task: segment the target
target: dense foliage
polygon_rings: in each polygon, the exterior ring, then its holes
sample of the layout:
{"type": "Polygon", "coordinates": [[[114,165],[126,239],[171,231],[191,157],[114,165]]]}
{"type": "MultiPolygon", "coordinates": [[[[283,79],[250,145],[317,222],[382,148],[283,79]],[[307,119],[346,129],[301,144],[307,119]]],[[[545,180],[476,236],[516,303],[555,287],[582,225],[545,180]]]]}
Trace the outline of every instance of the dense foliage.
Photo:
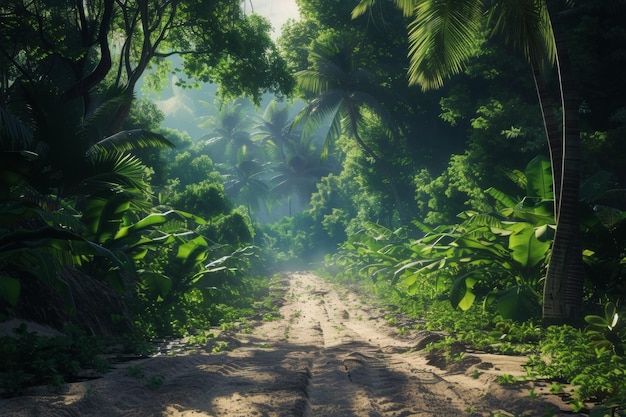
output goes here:
{"type": "Polygon", "coordinates": [[[244,16],[237,1],[212,2],[209,7],[191,2],[106,1],[5,2],[0,6],[2,46],[0,96],[0,152],[2,185],[0,207],[0,299],[3,319],[15,317],[42,322],[61,329],[67,321],[76,322],[93,335],[134,333],[140,337],[181,335],[195,327],[212,325],[228,315],[221,306],[243,307],[236,297],[259,292],[258,284],[242,278],[245,270],[251,268],[258,251],[253,245],[254,231],[248,214],[234,207],[225,193],[222,174],[215,169],[210,158],[190,151],[191,139],[179,132],[159,130],[163,115],[150,101],[134,99],[134,87],[149,67],[156,68],[147,79],[149,84],[167,75],[166,56],[179,54],[188,82],[219,81],[223,97],[245,94],[257,102],[264,92],[289,93],[293,81],[269,36],[270,24],[260,16],[244,16]]]}

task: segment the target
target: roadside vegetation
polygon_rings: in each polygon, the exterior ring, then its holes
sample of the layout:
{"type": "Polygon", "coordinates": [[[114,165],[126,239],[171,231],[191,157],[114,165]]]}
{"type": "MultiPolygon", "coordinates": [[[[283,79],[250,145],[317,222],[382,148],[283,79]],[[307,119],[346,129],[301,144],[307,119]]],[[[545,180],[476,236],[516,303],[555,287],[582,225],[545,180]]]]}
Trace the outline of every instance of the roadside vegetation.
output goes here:
{"type": "Polygon", "coordinates": [[[239,0],[221,0],[204,7],[184,1],[8,1],[0,5],[0,320],[31,320],[60,332],[53,338],[38,335],[22,325],[0,339],[0,389],[3,396],[18,395],[30,385],[56,385],[105,372],[118,357],[148,355],[157,340],[186,337],[201,344],[213,327],[245,327],[246,317],[275,320],[281,295],[272,293],[271,276],[283,269],[315,269],[341,284],[365,286],[393,311],[415,319],[415,323],[398,325],[399,335],[412,331],[444,332],[445,336],[427,348],[446,352],[449,361],[463,360],[462,349],[529,356],[528,376],[576,386],[571,401],[576,410],[592,403],[590,415],[626,415],[626,329],[624,317],[626,247],[625,152],[626,105],[624,98],[625,1],[413,2],[352,1],[300,0],[301,20],[287,22],[275,43],[267,19],[243,12],[239,0]],[[218,94],[201,98],[194,124],[204,133],[197,137],[165,125],[165,115],[151,99],[169,83],[173,74],[191,98],[191,89],[211,81],[218,94]],[[453,28],[432,22],[454,22],[453,28]]]}

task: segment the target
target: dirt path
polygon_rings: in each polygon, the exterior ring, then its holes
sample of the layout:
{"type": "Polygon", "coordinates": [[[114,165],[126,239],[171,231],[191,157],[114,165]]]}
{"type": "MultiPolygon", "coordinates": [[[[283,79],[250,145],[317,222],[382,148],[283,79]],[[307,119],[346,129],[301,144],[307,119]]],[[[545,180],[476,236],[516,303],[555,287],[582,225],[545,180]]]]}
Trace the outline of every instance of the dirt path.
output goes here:
{"type": "Polygon", "coordinates": [[[445,370],[429,365],[422,348],[429,334],[416,332],[398,335],[398,329],[388,325],[383,312],[364,297],[333,286],[308,273],[294,273],[279,282],[285,291],[281,320],[255,323],[251,333],[223,332],[206,349],[218,346],[230,349],[220,353],[209,353],[205,349],[155,357],[121,366],[100,379],[67,385],[62,393],[52,394],[42,388],[22,397],[0,401],[0,416],[231,416],[235,417],[268,416],[326,417],[423,416],[549,416],[572,415],[558,397],[545,394],[547,386],[523,384],[505,387],[494,382],[498,374],[524,375],[523,358],[469,354],[452,368],[445,370]],[[531,398],[530,388],[540,395],[531,398]]]}

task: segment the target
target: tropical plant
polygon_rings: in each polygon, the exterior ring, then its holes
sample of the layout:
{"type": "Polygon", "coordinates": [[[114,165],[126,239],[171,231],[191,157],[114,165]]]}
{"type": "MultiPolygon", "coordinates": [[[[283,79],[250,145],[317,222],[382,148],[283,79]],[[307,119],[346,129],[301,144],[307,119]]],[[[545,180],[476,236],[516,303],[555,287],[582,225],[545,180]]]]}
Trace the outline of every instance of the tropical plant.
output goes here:
{"type": "Polygon", "coordinates": [[[619,321],[620,317],[615,303],[610,302],[604,305],[604,315],[588,315],[584,317],[587,324],[584,330],[593,345],[597,347],[609,350],[619,356],[624,356],[626,347],[626,335],[624,332],[624,328],[619,321]]]}
{"type": "Polygon", "coordinates": [[[287,197],[289,209],[289,215],[292,216],[292,201],[293,197],[298,198],[301,205],[307,204],[311,196],[316,190],[316,186],[321,178],[330,173],[330,166],[320,159],[319,154],[306,137],[301,137],[299,141],[294,140],[290,141],[287,155],[283,161],[273,164],[271,182],[273,192],[280,196],[287,197]]]}
{"type": "Polygon", "coordinates": [[[118,257],[113,252],[82,236],[80,227],[72,228],[77,225],[76,220],[62,210],[52,212],[39,207],[32,207],[32,203],[17,201],[3,201],[0,210],[0,297],[4,299],[3,314],[17,306],[23,285],[34,278],[44,285],[52,288],[64,297],[65,306],[69,312],[74,310],[72,290],[65,275],[73,268],[78,268],[90,259],[98,259],[108,263],[109,268],[116,270],[118,274],[129,270],[129,265],[118,257]],[[72,220],[68,223],[61,223],[68,219],[72,220]]]}
{"type": "Polygon", "coordinates": [[[525,173],[515,172],[513,177],[521,179],[527,190],[528,197],[518,201],[495,189],[487,190],[502,208],[498,215],[464,212],[460,216],[464,221],[455,225],[431,228],[417,221],[413,224],[426,235],[417,239],[409,239],[406,230],[400,229],[394,232],[379,225],[367,225],[365,233],[352,236],[343,244],[334,261],[356,274],[398,283],[410,294],[425,293],[447,293],[453,306],[466,310],[472,306],[477,298],[482,298],[485,307],[493,303],[503,317],[523,321],[537,315],[540,307],[540,290],[551,237],[550,233],[553,220],[545,206],[551,204],[551,188],[549,162],[543,158],[539,157],[530,162],[525,173]]]}
{"type": "MultiPolygon", "coordinates": [[[[505,41],[520,49],[531,64],[536,80],[537,92],[542,109],[553,169],[554,211],[557,227],[552,249],[543,292],[543,318],[546,325],[576,320],[576,315],[582,302],[583,267],[578,214],[578,196],[581,172],[580,136],[578,122],[578,103],[562,29],[560,25],[561,2],[556,0],[539,1],[533,0],[512,3],[503,1],[487,2],[480,0],[454,1],[431,1],[397,0],[396,4],[403,10],[405,16],[415,18],[409,26],[409,53],[411,60],[409,71],[409,81],[425,89],[440,87],[446,77],[461,72],[470,57],[476,52],[478,35],[483,29],[483,12],[486,8],[493,34],[503,35],[505,41]],[[543,81],[542,70],[557,62],[563,128],[560,134],[543,81]]],[[[362,0],[353,11],[353,18],[362,14],[376,1],[372,0],[362,0]]]]}
{"type": "Polygon", "coordinates": [[[103,358],[104,351],[101,341],[88,335],[76,326],[66,325],[64,335],[52,337],[39,336],[36,332],[29,330],[25,323],[14,329],[14,334],[0,337],[0,347],[4,358],[0,367],[0,396],[7,397],[21,395],[28,386],[47,384],[50,388],[55,388],[64,383],[70,382],[76,378],[80,372],[89,369],[99,373],[107,372],[110,366],[107,360],[103,358]]]}
{"type": "Polygon", "coordinates": [[[582,330],[566,325],[562,326],[549,326],[539,344],[541,355],[533,356],[527,366],[539,375],[548,377],[560,382],[567,382],[575,386],[571,401],[574,407],[583,408],[585,402],[592,401],[598,405],[591,408],[590,416],[622,415],[626,397],[625,385],[626,375],[624,371],[625,360],[623,356],[615,355],[611,350],[588,343],[588,338],[582,330]]]}
{"type": "Polygon", "coordinates": [[[170,144],[164,138],[139,130],[116,134],[93,143],[93,136],[106,118],[111,101],[105,102],[88,118],[78,123],[79,118],[71,107],[59,109],[49,90],[34,94],[37,90],[34,86],[28,94],[32,109],[33,128],[26,128],[17,118],[8,116],[14,125],[0,135],[3,156],[25,155],[6,167],[7,191],[2,200],[2,226],[3,294],[12,306],[16,306],[24,279],[35,277],[44,285],[53,288],[64,296],[68,311],[74,311],[70,274],[97,258],[104,266],[99,277],[107,277],[111,283],[119,287],[123,276],[132,270],[132,262],[120,258],[101,244],[111,236],[101,231],[108,225],[100,223],[90,229],[91,220],[101,218],[100,212],[109,211],[104,222],[117,222],[126,210],[146,206],[146,197],[150,194],[145,167],[138,159],[124,152],[129,149],[170,144]],[[53,118],[64,116],[61,120],[68,124],[61,132],[52,129],[60,121],[53,118]],[[75,131],[71,131],[70,121],[76,122],[75,131]],[[63,159],[62,149],[70,149],[63,159]]]}
{"type": "Polygon", "coordinates": [[[292,143],[299,137],[301,132],[297,132],[291,129],[290,106],[279,107],[277,100],[272,100],[266,107],[262,116],[257,118],[257,121],[251,135],[255,141],[260,143],[264,152],[270,160],[284,161],[287,157],[292,143]]]}
{"type": "Polygon", "coordinates": [[[251,258],[255,256],[255,249],[249,246],[234,248],[235,245],[225,245],[214,243],[200,234],[182,231],[177,233],[169,233],[171,244],[155,247],[143,262],[144,268],[139,271],[141,279],[137,283],[135,296],[131,303],[138,319],[137,324],[147,336],[183,335],[192,329],[204,328],[217,324],[217,306],[226,303],[233,305],[237,304],[237,288],[245,285],[243,277],[250,269],[251,258]]]}
{"type": "Polygon", "coordinates": [[[349,236],[346,242],[342,243],[337,253],[332,256],[332,266],[341,268],[349,276],[367,277],[374,281],[391,279],[398,268],[398,264],[411,255],[411,249],[408,245],[408,238],[404,229],[391,230],[377,224],[369,223],[360,232],[349,236]]]}

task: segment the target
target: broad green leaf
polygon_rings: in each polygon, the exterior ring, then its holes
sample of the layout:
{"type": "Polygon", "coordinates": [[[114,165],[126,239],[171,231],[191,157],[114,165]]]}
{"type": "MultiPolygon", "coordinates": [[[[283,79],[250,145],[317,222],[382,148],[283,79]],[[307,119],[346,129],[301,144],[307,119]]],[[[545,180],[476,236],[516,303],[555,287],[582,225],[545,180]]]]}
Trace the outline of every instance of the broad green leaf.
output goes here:
{"type": "Polygon", "coordinates": [[[199,225],[202,225],[207,224],[207,221],[201,217],[194,214],[183,211],[177,210],[173,210],[173,212],[182,217],[186,219],[190,219],[192,220],[199,225]]]}
{"type": "Polygon", "coordinates": [[[486,193],[495,199],[499,203],[504,207],[511,208],[516,207],[518,203],[513,198],[506,194],[501,191],[491,187],[486,190],[486,193]]]}
{"type": "Polygon", "coordinates": [[[198,236],[193,239],[179,246],[177,254],[177,259],[186,259],[190,257],[198,248],[208,248],[208,244],[206,240],[202,236],[198,236]]]}
{"type": "Polygon", "coordinates": [[[609,322],[613,321],[614,318],[617,313],[617,308],[614,302],[609,302],[605,304],[605,317],[609,322]]]}
{"type": "Polygon", "coordinates": [[[150,291],[158,294],[161,296],[165,296],[170,291],[172,283],[170,278],[163,274],[158,273],[150,271],[142,271],[141,276],[142,281],[150,291]]]}
{"type": "Polygon", "coordinates": [[[418,282],[415,282],[407,287],[406,291],[409,295],[413,295],[417,294],[420,288],[418,282]]]}
{"type": "Polygon", "coordinates": [[[552,174],[550,160],[543,156],[538,156],[529,162],[526,168],[527,186],[527,197],[535,197],[544,200],[550,200],[554,199],[552,174]]]}
{"type": "Polygon", "coordinates": [[[135,260],[140,260],[144,258],[148,252],[148,248],[142,247],[144,248],[136,248],[130,251],[129,252],[130,257],[135,260]]]}
{"type": "Polygon", "coordinates": [[[408,288],[409,287],[413,285],[417,282],[418,274],[414,273],[413,274],[409,274],[403,277],[401,281],[404,286],[405,284],[408,288]]]}
{"type": "Polygon", "coordinates": [[[535,235],[535,229],[530,225],[526,223],[517,223],[516,226],[522,229],[515,233],[509,236],[509,247],[511,251],[513,259],[520,264],[523,268],[528,269],[532,268],[545,261],[550,246],[550,242],[538,240],[535,235]]]}
{"type": "Polygon", "coordinates": [[[450,293],[450,301],[454,307],[458,307],[465,311],[469,309],[474,302],[476,295],[472,291],[473,287],[477,281],[475,278],[469,277],[462,277],[455,280],[455,281],[450,293]]]}
{"type": "Polygon", "coordinates": [[[119,194],[104,198],[99,197],[95,198],[91,198],[87,201],[85,209],[82,216],[82,221],[93,234],[93,239],[100,243],[110,240],[118,231],[123,216],[130,208],[130,199],[125,194],[119,194]]]}
{"type": "Polygon", "coordinates": [[[137,230],[141,230],[158,225],[165,224],[168,220],[168,214],[173,212],[171,210],[170,212],[160,213],[152,213],[135,223],[129,226],[121,227],[115,236],[115,239],[119,239],[127,236],[131,233],[137,230]]]}
{"type": "Polygon", "coordinates": [[[595,315],[588,315],[584,318],[587,323],[600,326],[603,328],[607,328],[609,324],[607,320],[603,317],[602,317],[595,315]]]}
{"type": "Polygon", "coordinates": [[[505,318],[521,322],[525,321],[534,316],[536,310],[539,305],[539,300],[537,295],[527,286],[514,286],[500,293],[497,302],[497,311],[505,318]]]}
{"type": "Polygon", "coordinates": [[[21,285],[19,280],[15,278],[2,274],[0,277],[0,296],[6,300],[10,305],[15,307],[19,299],[21,285]]]}

